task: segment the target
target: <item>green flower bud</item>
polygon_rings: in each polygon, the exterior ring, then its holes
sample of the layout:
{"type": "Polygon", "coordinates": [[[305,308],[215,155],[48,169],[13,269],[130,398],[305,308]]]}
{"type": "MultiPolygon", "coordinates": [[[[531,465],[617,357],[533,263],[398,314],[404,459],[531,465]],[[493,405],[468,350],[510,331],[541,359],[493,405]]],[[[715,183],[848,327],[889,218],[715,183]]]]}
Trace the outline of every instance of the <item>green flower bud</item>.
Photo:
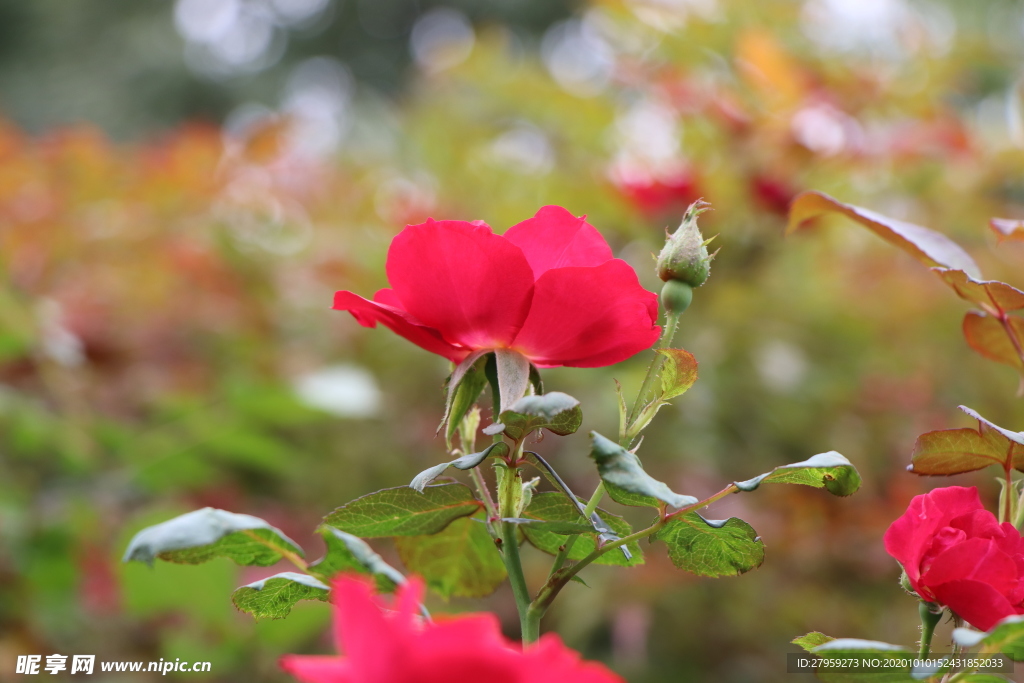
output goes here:
{"type": "Polygon", "coordinates": [[[666,282],[674,280],[682,282],[694,287],[699,287],[708,279],[710,272],[710,263],[714,256],[708,253],[707,245],[711,240],[705,240],[697,226],[697,216],[708,210],[710,205],[702,200],[698,200],[688,208],[678,229],[670,235],[657,260],[657,271],[660,278],[666,282]]]}
{"type": "Polygon", "coordinates": [[[668,280],[664,285],[661,292],[660,301],[663,308],[670,314],[681,314],[687,309],[692,301],[693,295],[693,288],[688,284],[679,280],[668,280]]]}

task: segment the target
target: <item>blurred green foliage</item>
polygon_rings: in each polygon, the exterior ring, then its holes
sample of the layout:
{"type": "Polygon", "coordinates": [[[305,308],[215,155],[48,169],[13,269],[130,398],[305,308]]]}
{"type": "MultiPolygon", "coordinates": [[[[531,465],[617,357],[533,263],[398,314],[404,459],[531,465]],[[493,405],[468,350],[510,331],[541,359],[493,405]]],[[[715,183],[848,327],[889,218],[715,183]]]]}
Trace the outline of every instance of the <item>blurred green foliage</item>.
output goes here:
{"type": "MultiPolygon", "coordinates": [[[[782,238],[786,205],[796,191],[810,188],[945,232],[969,248],[987,276],[1021,286],[1024,249],[987,231],[989,216],[1024,216],[1020,64],[1024,15],[1016,2],[609,0],[579,6],[573,19],[558,24],[565,6],[525,2],[522,16],[470,14],[474,41],[431,47],[412,63],[405,31],[385,50],[401,69],[360,68],[380,46],[371,36],[347,42],[355,0],[339,4],[323,32],[313,25],[273,67],[206,81],[185,70],[169,6],[161,3],[1,4],[0,104],[17,123],[0,128],[0,636],[0,669],[10,671],[16,654],[93,653],[106,661],[186,657],[213,661],[211,681],[284,680],[274,663],[281,652],[327,651],[328,606],[301,603],[285,621],[256,623],[230,606],[232,589],[281,570],[240,570],[222,559],[197,567],[119,565],[132,532],[203,504],[262,516],[317,557],[323,541],[312,532],[323,514],[373,489],[406,484],[415,473],[449,458],[436,431],[447,364],[384,330],[367,330],[329,307],[335,289],[371,293],[384,284],[386,246],[405,223],[434,218],[483,219],[500,231],[551,202],[587,216],[654,291],[653,257],[688,202],[701,195],[715,207],[700,223],[722,249],[684,318],[676,341],[700,362],[697,384],[654,420],[640,452],[648,472],[677,491],[698,496],[819,452],[836,449],[858,465],[865,487],[849,500],[787,486],[727,498],[708,511],[711,517],[743,516],[766,543],[766,564],[743,577],[712,580],[685,575],[655,552],[641,568],[601,567],[567,590],[546,623],[589,657],[605,659],[632,681],[778,681],[792,637],[811,631],[908,643],[916,638],[916,605],[897,586],[898,568],[882,549],[881,534],[913,495],[941,483],[979,483],[995,494],[986,474],[931,481],[903,472],[918,433],[970,423],[954,407],[965,403],[1009,429],[1024,426],[1015,374],[968,351],[958,328],[965,305],[920,265],[850,223],[782,238]],[[340,58],[355,77],[354,89],[337,69],[315,67],[291,92],[327,94],[325,106],[277,106],[281,85],[308,55],[340,58]],[[173,124],[158,135],[123,144],[84,126],[46,128],[79,120],[98,122],[118,137],[173,124]],[[225,129],[180,119],[231,113],[225,129]],[[501,25],[528,26],[529,41],[501,25]]],[[[635,392],[648,360],[640,357],[609,369],[544,371],[546,387],[581,398],[584,418],[579,434],[534,444],[579,493],[597,484],[585,433],[616,433],[615,378],[635,392]]],[[[434,610],[492,609],[514,629],[512,596],[504,588],[485,602],[431,599],[434,610]]],[[[529,581],[542,581],[547,557],[524,550],[529,581]]],[[[375,549],[400,567],[396,549],[376,542],[375,549]]],[[[638,512],[607,504],[632,521],[638,512]]]]}

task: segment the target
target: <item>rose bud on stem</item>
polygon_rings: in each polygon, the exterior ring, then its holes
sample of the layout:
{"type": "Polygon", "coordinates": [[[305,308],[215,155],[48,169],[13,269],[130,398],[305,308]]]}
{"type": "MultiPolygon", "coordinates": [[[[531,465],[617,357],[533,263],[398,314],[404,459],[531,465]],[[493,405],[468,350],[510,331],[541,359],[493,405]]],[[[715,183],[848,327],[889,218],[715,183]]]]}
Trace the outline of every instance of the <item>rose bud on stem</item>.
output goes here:
{"type": "MultiPolygon", "coordinates": [[[[665,283],[661,291],[660,302],[665,311],[665,323],[663,333],[654,350],[669,348],[676,332],[680,317],[688,308],[692,301],[694,289],[704,284],[710,276],[710,264],[717,252],[709,254],[707,246],[714,238],[704,239],[697,225],[697,218],[712,207],[700,198],[688,207],[679,226],[674,233],[666,233],[666,242],[657,258],[656,273],[665,283]]],[[[647,398],[654,380],[658,374],[663,358],[662,354],[656,354],[652,361],[629,419],[630,424],[636,423],[640,412],[647,403],[647,398]]]]}

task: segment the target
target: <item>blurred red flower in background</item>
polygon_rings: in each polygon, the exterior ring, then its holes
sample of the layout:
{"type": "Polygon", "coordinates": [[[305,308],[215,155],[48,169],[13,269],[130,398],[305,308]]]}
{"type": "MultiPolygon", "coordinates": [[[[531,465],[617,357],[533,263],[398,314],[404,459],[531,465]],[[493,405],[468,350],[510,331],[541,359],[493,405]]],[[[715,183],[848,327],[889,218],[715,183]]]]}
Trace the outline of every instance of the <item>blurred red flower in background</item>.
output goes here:
{"type": "Polygon", "coordinates": [[[954,487],[936,489],[927,494],[914,496],[905,514],[889,527],[884,538],[886,550],[902,565],[913,588],[923,599],[947,606],[956,614],[979,629],[988,630],[1003,618],[1024,612],[1024,540],[1012,523],[999,523],[994,515],[982,506],[976,487],[954,487]]]}
{"type": "Polygon", "coordinates": [[[378,322],[423,348],[458,363],[477,350],[508,348],[522,353],[538,367],[597,367],[615,364],[651,346],[659,337],[657,296],[641,288],[635,271],[624,261],[613,258],[609,245],[594,227],[559,206],[545,206],[533,217],[514,226],[499,237],[483,221],[433,221],[407,226],[391,243],[385,268],[392,288],[379,290],[371,301],[344,290],[336,294],[333,309],[349,311],[362,326],[375,327],[378,322]]]}
{"type": "Polygon", "coordinates": [[[332,593],[335,610],[335,635],[338,649],[347,652],[347,656],[310,656],[288,655],[282,658],[280,667],[305,683],[501,683],[622,683],[622,679],[600,664],[582,661],[578,654],[563,645],[557,635],[547,634],[524,652],[502,636],[497,618],[491,614],[463,615],[434,622],[421,622],[416,614],[424,588],[419,580],[413,579],[399,588],[394,612],[386,615],[374,600],[370,586],[357,578],[344,577],[335,581],[332,593]]]}
{"type": "Polygon", "coordinates": [[[661,176],[649,173],[625,172],[621,171],[613,174],[613,180],[619,190],[635,207],[648,216],[661,216],[680,213],[701,197],[701,190],[696,176],[688,171],[680,171],[661,176]]]}

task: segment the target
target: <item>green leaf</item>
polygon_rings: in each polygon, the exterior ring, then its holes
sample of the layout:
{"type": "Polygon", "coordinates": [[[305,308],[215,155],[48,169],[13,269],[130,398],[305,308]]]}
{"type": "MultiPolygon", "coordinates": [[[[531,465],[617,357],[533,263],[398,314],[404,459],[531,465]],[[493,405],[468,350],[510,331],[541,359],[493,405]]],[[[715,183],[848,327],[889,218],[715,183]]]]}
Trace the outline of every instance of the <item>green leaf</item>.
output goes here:
{"type": "Polygon", "coordinates": [[[271,566],[288,554],[303,556],[303,550],[279,530],[257,517],[210,508],[203,508],[142,530],[131,539],[122,561],[140,561],[152,564],[154,558],[184,564],[197,564],[219,557],[228,557],[238,564],[248,566],[271,566]]]}
{"type": "Polygon", "coordinates": [[[686,392],[695,382],[698,377],[698,365],[696,359],[690,352],[680,349],[658,349],[657,353],[664,355],[666,359],[661,372],[661,385],[662,393],[659,399],[666,401],[679,396],[686,392]]]}
{"type": "Polygon", "coordinates": [[[805,650],[810,651],[815,647],[831,641],[835,639],[820,632],[814,631],[802,636],[795,638],[790,642],[799,646],[805,650]]]}
{"type": "Polygon", "coordinates": [[[832,493],[839,496],[847,496],[857,492],[861,483],[861,477],[852,464],[842,455],[834,451],[818,454],[805,461],[781,466],[769,472],[743,482],[735,482],[735,486],[742,491],[753,491],[763,483],[778,483],[799,484],[820,488],[824,487],[832,493]]]}
{"type": "Polygon", "coordinates": [[[626,432],[628,415],[628,410],[626,404],[621,385],[618,380],[614,380],[616,389],[619,423],[619,437],[620,441],[624,440],[626,436],[626,432]]]}
{"type": "Polygon", "coordinates": [[[330,513],[324,520],[326,524],[363,538],[375,538],[393,536],[413,536],[438,533],[455,519],[473,514],[482,507],[482,503],[475,499],[471,488],[459,483],[453,483],[425,487],[422,493],[405,486],[381,490],[356,499],[330,513]]]}
{"type": "Polygon", "coordinates": [[[395,539],[398,553],[409,572],[422,576],[430,588],[445,598],[456,597],[484,597],[495,591],[504,581],[507,575],[501,556],[485,526],[481,521],[483,516],[479,515],[474,518],[464,517],[451,523],[442,531],[436,534],[405,537],[395,539]]]}
{"type": "Polygon", "coordinates": [[[591,456],[596,462],[599,474],[605,483],[609,496],[615,501],[624,505],[644,507],[659,507],[661,501],[679,509],[699,502],[695,497],[675,493],[664,483],[654,479],[644,471],[636,455],[608,439],[595,432],[591,432],[592,444],[591,456]]]}
{"type": "Polygon", "coordinates": [[[644,405],[627,429],[625,413],[625,405],[619,387],[620,413],[620,442],[630,444],[647,426],[654,418],[663,406],[667,405],[670,400],[684,394],[697,380],[697,361],[690,352],[680,349],[657,349],[656,352],[666,358],[660,372],[661,392],[644,405]]]}
{"type": "Polygon", "coordinates": [[[533,431],[544,428],[558,435],[566,435],[574,433],[582,424],[582,411],[578,400],[562,392],[552,392],[544,395],[525,396],[514,403],[511,407],[500,414],[499,420],[504,426],[504,433],[518,442],[533,431]]]}
{"type": "Polygon", "coordinates": [[[798,195],[790,205],[788,233],[795,231],[811,219],[825,213],[838,213],[851,219],[908,253],[926,265],[932,267],[936,266],[961,270],[974,277],[980,276],[979,268],[971,257],[955,242],[942,234],[920,226],[879,214],[871,210],[841,202],[823,193],[808,190],[798,195]]]}
{"type": "Polygon", "coordinates": [[[232,595],[232,601],[236,608],[251,615],[256,619],[265,618],[278,619],[286,617],[297,602],[301,600],[313,600],[328,601],[329,587],[312,576],[294,572],[286,572],[239,587],[232,595]]]}
{"type": "Polygon", "coordinates": [[[495,370],[498,383],[500,407],[499,413],[508,409],[525,394],[530,384],[530,371],[531,365],[528,359],[518,352],[508,349],[499,348],[494,351],[495,370]]]}
{"type": "Polygon", "coordinates": [[[962,683],[1005,683],[1009,681],[1012,683],[1012,680],[1000,675],[987,673],[974,673],[958,680],[962,683]]]}
{"type": "Polygon", "coordinates": [[[959,408],[978,421],[978,429],[964,428],[929,432],[920,436],[915,444],[909,472],[922,475],[951,475],[978,470],[991,465],[1009,466],[1024,472],[1024,434],[1005,429],[989,421],[973,410],[965,406],[959,408]]]}
{"type": "Polygon", "coordinates": [[[332,577],[343,572],[355,572],[373,575],[378,592],[393,592],[397,586],[405,581],[404,576],[396,569],[387,564],[366,542],[359,538],[330,526],[321,526],[318,531],[324,539],[327,549],[324,557],[310,565],[309,569],[323,576],[332,577]]]}
{"type": "MultiPolygon", "coordinates": [[[[562,493],[549,491],[535,495],[530,505],[522,514],[526,519],[549,523],[557,522],[578,525],[587,525],[586,521],[577,508],[562,493]]],[[[566,543],[567,537],[538,524],[525,524],[521,527],[526,538],[532,545],[545,552],[554,555],[558,553],[560,546],[566,543]]],[[[629,566],[644,564],[642,551],[637,541],[626,545],[632,557],[628,559],[618,550],[603,554],[594,564],[629,566]]],[[[572,561],[581,560],[596,549],[598,534],[591,528],[585,533],[581,532],[569,553],[568,559],[572,561]]],[[[601,520],[619,537],[627,536],[633,532],[631,526],[622,518],[603,510],[599,510],[601,520]]]]}
{"type": "Polygon", "coordinates": [[[509,445],[505,441],[492,444],[481,452],[468,454],[449,462],[436,465],[416,475],[408,486],[421,494],[427,485],[446,471],[450,466],[462,470],[467,470],[476,467],[490,456],[502,457],[509,453],[509,445]]]}
{"type": "Polygon", "coordinates": [[[725,520],[706,520],[695,512],[672,517],[669,522],[651,537],[667,544],[670,557],[675,566],[700,576],[716,577],[730,575],[738,575],[759,567],[764,562],[764,549],[763,544],[753,528],[743,520],[736,518],[725,520]]]}
{"type": "MultiPolygon", "coordinates": [[[[832,640],[814,648],[810,651],[825,660],[859,659],[866,658],[883,660],[896,657],[914,659],[917,654],[905,647],[881,642],[845,638],[832,640]]],[[[837,667],[819,666],[817,672],[818,678],[826,683],[910,683],[916,680],[911,674],[910,667],[898,670],[855,666],[851,667],[837,667]]]]}
{"type": "Polygon", "coordinates": [[[580,522],[556,521],[546,521],[521,517],[523,518],[501,518],[501,522],[507,522],[520,525],[529,525],[532,530],[548,532],[562,536],[573,535],[577,535],[583,533],[591,533],[595,530],[588,524],[584,524],[580,516],[580,522]]]}
{"type": "Polygon", "coordinates": [[[439,429],[447,424],[445,435],[447,448],[450,450],[452,446],[452,438],[458,429],[464,417],[476,402],[487,383],[487,379],[479,361],[485,352],[478,351],[468,357],[454,370],[449,382],[448,396],[446,400],[446,411],[439,429]]]}
{"type": "MultiPolygon", "coordinates": [[[[533,451],[525,451],[527,459],[531,461],[552,484],[564,494],[566,502],[577,510],[580,517],[584,516],[586,503],[576,496],[560,476],[543,457],[533,451]]],[[[606,543],[617,541],[621,537],[595,512],[590,515],[591,527],[598,535],[601,542],[606,543]]],[[[631,551],[627,548],[620,545],[619,550],[626,561],[631,560],[631,551]]],[[[527,499],[526,506],[531,503],[527,499]]]]}
{"type": "Polygon", "coordinates": [[[1024,615],[1018,615],[1009,617],[999,622],[991,629],[985,633],[966,628],[956,628],[953,632],[953,638],[955,642],[965,647],[974,647],[980,645],[989,652],[1000,652],[1015,661],[1024,661],[1024,615]]]}
{"type": "Polygon", "coordinates": [[[460,446],[463,452],[476,452],[475,443],[481,420],[481,410],[479,406],[473,406],[463,417],[458,427],[458,431],[460,439],[460,446]]]}
{"type": "Polygon", "coordinates": [[[538,369],[531,363],[530,368],[529,377],[530,383],[533,388],[533,393],[540,395],[544,394],[544,388],[543,381],[538,369]]]}

